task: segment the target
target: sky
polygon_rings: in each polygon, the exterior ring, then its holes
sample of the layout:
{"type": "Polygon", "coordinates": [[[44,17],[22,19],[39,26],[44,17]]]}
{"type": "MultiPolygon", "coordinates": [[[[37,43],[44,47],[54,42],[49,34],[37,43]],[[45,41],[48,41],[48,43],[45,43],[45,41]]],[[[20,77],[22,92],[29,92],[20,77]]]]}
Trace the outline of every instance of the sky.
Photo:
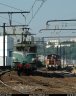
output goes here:
{"type": "MultiPolygon", "coordinates": [[[[40,33],[38,32],[42,29],[45,29],[46,27],[46,22],[49,20],[57,20],[62,19],[60,20],[67,19],[76,19],[76,0],[43,0],[45,1],[40,9],[32,20],[30,23],[30,21],[32,17],[32,15],[33,17],[35,13],[41,4],[42,2],[42,0],[36,0],[36,3],[35,0],[0,0],[0,12],[20,12],[21,10],[24,11],[28,11],[29,13],[29,11],[31,12],[27,15],[26,13],[24,14],[26,18],[26,25],[30,25],[28,27],[32,29],[31,31],[30,29],[30,32],[36,34],[36,37],[56,36],[65,35],[65,36],[67,35],[68,37],[68,33],[70,35],[74,35],[74,36],[76,35],[74,30],[74,32],[72,31],[68,32],[70,31],[53,31],[55,30],[49,31],[42,31],[42,33],[40,33]],[[35,5],[33,7],[33,5],[35,1],[35,5]],[[34,9],[30,11],[31,8],[32,8],[34,9]],[[75,34],[70,33],[72,32],[75,34]]],[[[23,24],[24,26],[25,22],[25,17],[24,19],[23,15],[19,14],[13,14],[12,17],[12,21],[13,19],[12,23],[13,25],[16,24],[14,25],[18,24],[16,25],[23,24]]],[[[0,14],[0,25],[4,25],[2,24],[5,23],[9,24],[9,18],[8,14],[0,14]]],[[[66,23],[64,25],[67,23],[63,22],[60,23],[58,22],[56,23],[57,22],[52,23],[50,21],[49,25],[50,23],[50,27],[51,29],[53,25],[55,28],[55,24],[56,25],[62,26],[62,23],[66,23]]],[[[75,28],[76,26],[70,26],[72,27],[67,27],[70,28],[75,28]]],[[[75,23],[76,24],[75,22],[72,22],[73,25],[75,23]]],[[[71,23],[70,21],[69,25],[71,23]]]]}

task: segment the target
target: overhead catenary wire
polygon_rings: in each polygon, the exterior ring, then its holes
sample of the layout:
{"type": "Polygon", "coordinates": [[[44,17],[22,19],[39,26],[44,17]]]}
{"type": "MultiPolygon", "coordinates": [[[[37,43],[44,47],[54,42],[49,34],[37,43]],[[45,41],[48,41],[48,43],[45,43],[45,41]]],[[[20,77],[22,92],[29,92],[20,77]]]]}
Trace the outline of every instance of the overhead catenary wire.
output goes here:
{"type": "MultiPolygon", "coordinates": [[[[32,6],[30,10],[30,13],[32,10],[32,17],[30,21],[28,23],[29,25],[34,18],[44,3],[44,2],[48,0],[35,0],[35,1],[32,6]],[[34,15],[33,13],[33,9],[36,3],[36,1],[42,1],[41,5],[39,7],[35,13],[34,15]]],[[[4,4],[0,2],[0,5],[6,6],[20,11],[24,11],[23,10],[16,8],[6,4],[4,4]]],[[[27,17],[28,16],[28,12],[26,15],[26,16],[23,14],[21,14],[25,17],[27,17]]],[[[14,23],[14,20],[13,21],[14,23]]],[[[16,22],[16,21],[15,20],[15,22],[16,22]]],[[[26,22],[26,21],[25,20],[25,22],[26,22]]],[[[17,23],[18,23],[18,22],[17,21],[17,23]]]]}
{"type": "Polygon", "coordinates": [[[67,27],[70,26],[76,26],[76,23],[63,23],[63,26],[67,27]]]}
{"type": "MultiPolygon", "coordinates": [[[[0,2],[0,6],[1,5],[12,8],[18,10],[22,12],[24,12],[24,10],[19,9],[15,7],[9,6],[11,5],[4,4],[0,2]]],[[[22,23],[12,20],[13,22],[17,23],[22,24],[22,23]]],[[[1,17],[7,19],[7,18],[0,16],[1,17]]],[[[21,13],[22,15],[24,14],[22,13],[21,13]]]]}
{"type": "MultiPolygon", "coordinates": [[[[4,4],[0,2],[0,5],[6,6],[11,8],[21,11],[25,11],[20,9],[19,9],[15,7],[13,7],[9,5],[4,4]]],[[[31,11],[35,4],[37,0],[35,0],[35,1],[32,6],[30,10],[31,11]]],[[[27,18],[28,14],[28,12],[26,16],[27,18]]]]}
{"type": "MultiPolygon", "coordinates": [[[[6,6],[17,10],[22,11],[23,11],[23,10],[16,8],[6,4],[4,4],[0,2],[0,5],[6,6]]],[[[30,10],[30,13],[33,8],[37,0],[35,0],[35,1],[32,6],[30,10]]],[[[24,17],[25,15],[21,13],[24,17]]],[[[26,16],[27,18],[28,14],[28,12],[26,16]]]]}
{"type": "MultiPolygon", "coordinates": [[[[33,8],[36,3],[36,1],[41,1],[45,2],[47,0],[35,0],[35,1],[32,6],[30,10],[29,9],[30,13],[32,11],[33,12],[33,8]]],[[[28,12],[26,16],[27,18],[28,14],[28,12]]],[[[32,13],[32,14],[33,14],[34,13],[32,13]]]]}
{"type": "Polygon", "coordinates": [[[30,24],[33,19],[36,15],[44,3],[46,1],[42,0],[42,3],[41,4],[35,13],[32,17],[28,24],[30,24]]]}
{"type": "MultiPolygon", "coordinates": [[[[30,13],[36,3],[37,0],[35,0],[35,1],[32,6],[30,10],[29,9],[30,13]]],[[[28,12],[26,16],[27,17],[28,16],[28,12]]]]}
{"type": "Polygon", "coordinates": [[[11,8],[21,11],[25,11],[23,10],[19,9],[6,4],[4,4],[0,2],[0,5],[6,6],[11,8]]]}
{"type": "MultiPolygon", "coordinates": [[[[19,24],[23,24],[17,21],[11,20],[14,22],[19,24]]],[[[8,18],[1,16],[0,15],[1,18],[9,20],[8,18]]]]}

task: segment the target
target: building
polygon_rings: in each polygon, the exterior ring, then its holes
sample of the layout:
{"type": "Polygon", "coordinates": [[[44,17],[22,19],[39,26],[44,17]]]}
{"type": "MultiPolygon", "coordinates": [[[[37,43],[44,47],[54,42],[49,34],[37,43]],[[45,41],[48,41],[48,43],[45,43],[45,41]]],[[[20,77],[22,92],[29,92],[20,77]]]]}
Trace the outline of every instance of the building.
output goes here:
{"type": "MultiPolygon", "coordinates": [[[[11,66],[11,62],[12,56],[13,46],[14,42],[12,37],[6,36],[5,37],[5,66],[11,66]]],[[[3,47],[3,36],[0,36],[0,67],[3,66],[4,66],[3,61],[3,50],[4,52],[3,47]]]]}
{"type": "Polygon", "coordinates": [[[46,48],[52,47],[51,46],[53,43],[54,47],[62,47],[66,46],[70,47],[70,44],[63,44],[61,43],[65,41],[58,39],[52,39],[54,40],[49,40],[51,41],[47,42],[46,48]]]}
{"type": "Polygon", "coordinates": [[[73,38],[69,39],[69,41],[74,42],[76,42],[76,38],[73,38]]]}

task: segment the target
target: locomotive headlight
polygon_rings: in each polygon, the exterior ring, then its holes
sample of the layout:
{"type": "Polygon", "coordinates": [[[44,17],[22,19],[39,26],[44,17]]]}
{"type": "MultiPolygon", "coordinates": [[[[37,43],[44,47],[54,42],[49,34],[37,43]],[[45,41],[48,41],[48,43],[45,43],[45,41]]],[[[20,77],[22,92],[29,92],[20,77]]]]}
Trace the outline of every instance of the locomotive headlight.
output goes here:
{"type": "Polygon", "coordinates": [[[32,58],[32,62],[36,60],[36,58],[32,58]]]}
{"type": "Polygon", "coordinates": [[[19,61],[18,58],[14,57],[12,57],[13,61],[18,62],[19,61]]]}

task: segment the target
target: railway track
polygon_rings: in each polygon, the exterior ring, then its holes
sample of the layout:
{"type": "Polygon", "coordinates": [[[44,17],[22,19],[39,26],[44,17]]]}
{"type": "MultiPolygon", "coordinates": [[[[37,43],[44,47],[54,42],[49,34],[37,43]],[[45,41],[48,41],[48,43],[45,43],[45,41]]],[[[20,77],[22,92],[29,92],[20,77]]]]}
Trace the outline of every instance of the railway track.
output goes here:
{"type": "Polygon", "coordinates": [[[2,76],[1,80],[3,78],[5,77],[9,77],[9,80],[5,81],[5,79],[3,82],[8,85],[10,86],[15,90],[23,94],[37,94],[35,93],[40,94],[38,93],[43,94],[65,94],[69,93],[71,94],[76,93],[76,79],[74,78],[67,78],[69,77],[65,78],[62,78],[50,77],[50,75],[47,76],[47,74],[44,75],[44,73],[40,74],[42,73],[40,72],[36,74],[36,73],[32,75],[28,76],[24,75],[18,76],[15,72],[15,74],[11,72],[7,72],[9,73],[6,73],[4,77],[2,76]]]}
{"type": "Polygon", "coordinates": [[[22,94],[22,93],[16,90],[15,90],[10,86],[6,84],[0,80],[0,94],[22,94]]]}
{"type": "Polygon", "coordinates": [[[64,82],[66,81],[65,78],[54,78],[56,77],[52,78],[48,76],[49,77],[47,77],[42,74],[42,77],[41,75],[39,76],[40,73],[38,73],[36,74],[35,72],[35,76],[33,73],[33,77],[31,74],[31,76],[27,76],[21,75],[23,76],[19,76],[16,74],[12,74],[12,76],[10,72],[8,72],[8,77],[11,79],[9,81],[5,82],[4,83],[10,86],[15,90],[23,94],[31,94],[39,92],[45,94],[45,93],[48,94],[54,93],[53,94],[55,93],[58,94],[63,94],[61,93],[65,94],[66,92],[66,94],[70,92],[71,93],[76,93],[76,81],[75,79],[75,83],[73,79],[72,82],[64,82]]]}
{"type": "MultiPolygon", "coordinates": [[[[22,93],[18,91],[13,89],[12,87],[7,84],[6,84],[1,80],[1,76],[6,73],[11,71],[8,71],[10,70],[6,71],[0,71],[0,94],[22,94],[22,93]]],[[[6,78],[5,77],[5,79],[6,79],[6,78]]]]}

